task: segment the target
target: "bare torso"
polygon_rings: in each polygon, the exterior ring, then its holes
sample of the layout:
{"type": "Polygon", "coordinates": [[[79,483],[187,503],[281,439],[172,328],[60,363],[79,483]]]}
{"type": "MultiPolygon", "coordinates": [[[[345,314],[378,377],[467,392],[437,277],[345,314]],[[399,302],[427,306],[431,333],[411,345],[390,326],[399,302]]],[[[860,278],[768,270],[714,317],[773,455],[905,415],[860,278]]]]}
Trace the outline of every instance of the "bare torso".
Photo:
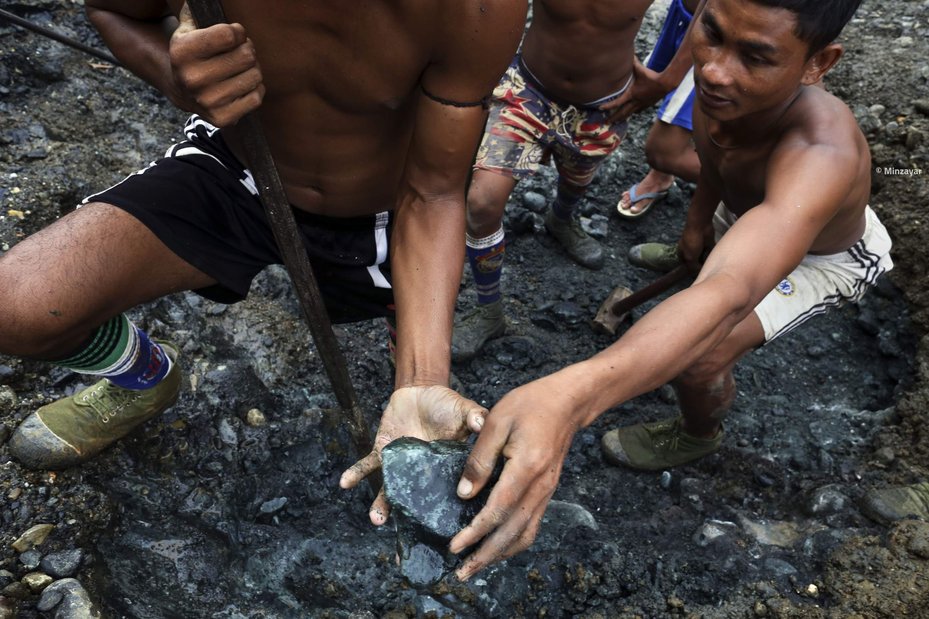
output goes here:
{"type": "MultiPolygon", "coordinates": [[[[243,0],[224,1],[228,20],[242,23],[255,45],[268,93],[258,111],[291,202],[298,207],[325,215],[346,216],[378,212],[392,207],[410,139],[413,115],[411,109],[419,78],[431,53],[425,7],[431,3],[397,2],[390,6],[385,2],[343,3],[298,3],[270,0],[260,3],[243,0]]],[[[235,127],[225,131],[234,149],[239,149],[235,127]]]]}
{"type": "MultiPolygon", "coordinates": [[[[363,0],[353,3],[223,0],[227,21],[242,23],[255,46],[267,92],[258,113],[290,201],[298,208],[321,214],[342,217],[374,213],[393,208],[412,133],[414,109],[420,77],[432,59],[435,46],[437,2],[363,0]]],[[[246,160],[235,126],[222,131],[239,158],[246,160]]]]}
{"type": "Polygon", "coordinates": [[[654,0],[535,0],[533,12],[533,20],[522,46],[522,55],[526,65],[552,95],[572,103],[585,103],[594,101],[620,90],[628,81],[631,75],[635,50],[634,43],[645,13],[654,0]]]}
{"type": "Polygon", "coordinates": [[[699,104],[694,109],[694,138],[702,165],[719,190],[723,201],[731,212],[739,216],[765,200],[766,193],[768,162],[778,148],[824,144],[835,147],[839,151],[856,153],[857,170],[848,170],[849,192],[815,240],[809,251],[814,254],[829,254],[841,252],[859,240],[864,230],[864,212],[870,193],[870,156],[868,146],[851,113],[843,103],[821,88],[804,87],[802,93],[783,115],[772,124],[767,134],[772,136],[756,145],[745,146],[737,133],[727,133],[724,141],[713,139],[721,133],[718,123],[699,111],[699,104]]]}

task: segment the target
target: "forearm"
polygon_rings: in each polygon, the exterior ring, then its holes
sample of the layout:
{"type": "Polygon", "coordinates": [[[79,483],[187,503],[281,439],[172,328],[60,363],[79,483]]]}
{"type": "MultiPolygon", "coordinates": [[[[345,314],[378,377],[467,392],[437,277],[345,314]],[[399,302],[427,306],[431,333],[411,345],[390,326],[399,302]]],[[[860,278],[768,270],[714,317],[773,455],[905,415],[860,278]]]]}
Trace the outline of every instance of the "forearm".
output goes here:
{"type": "Polygon", "coordinates": [[[705,4],[705,0],[701,1],[694,13],[685,35],[680,45],[671,60],[665,68],[660,74],[659,79],[660,83],[665,87],[667,92],[675,89],[681,82],[688,71],[693,65],[693,61],[691,41],[692,37],[692,31],[696,26],[697,22],[705,4]]]}
{"type": "Polygon", "coordinates": [[[721,342],[752,308],[746,296],[740,293],[741,288],[733,283],[730,276],[720,275],[706,279],[671,297],[654,308],[632,326],[619,341],[587,360],[568,367],[556,374],[561,385],[574,394],[574,423],[587,426],[606,410],[630,399],[657,388],[673,379],[721,342]]]}
{"type": "Polygon", "coordinates": [[[177,19],[170,15],[143,19],[131,17],[112,11],[87,6],[86,11],[89,20],[97,30],[106,45],[127,69],[160,91],[176,104],[178,97],[168,52],[168,45],[172,31],[177,25],[177,19]]]}
{"type": "Polygon", "coordinates": [[[454,308],[459,286],[464,258],[465,214],[463,195],[427,203],[420,198],[401,205],[397,210],[392,240],[392,272],[398,327],[395,387],[434,384],[447,385],[450,360],[450,345],[454,308]]]}

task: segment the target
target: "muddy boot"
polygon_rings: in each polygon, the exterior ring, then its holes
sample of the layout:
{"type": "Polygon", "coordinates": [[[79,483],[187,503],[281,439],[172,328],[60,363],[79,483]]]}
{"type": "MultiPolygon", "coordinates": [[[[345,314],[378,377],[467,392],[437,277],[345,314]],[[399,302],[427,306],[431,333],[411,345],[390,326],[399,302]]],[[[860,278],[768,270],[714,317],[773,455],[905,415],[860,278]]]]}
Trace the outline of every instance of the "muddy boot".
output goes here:
{"type": "Polygon", "coordinates": [[[501,300],[486,304],[478,304],[474,309],[455,324],[452,339],[451,355],[454,362],[463,362],[472,359],[483,347],[488,340],[503,336],[506,327],[501,300]]]}
{"type": "Polygon", "coordinates": [[[929,481],[906,486],[894,487],[878,490],[872,490],[865,495],[861,508],[863,513],[870,518],[883,524],[888,524],[907,517],[915,517],[929,521],[929,481]]]}
{"type": "Polygon", "coordinates": [[[674,418],[645,424],[639,424],[610,431],[603,436],[602,447],[605,458],[613,464],[620,464],[638,470],[662,470],[681,465],[700,458],[718,450],[724,437],[722,427],[713,438],[707,439],[691,436],[682,430],[682,416],[674,418]]]}
{"type": "Polygon", "coordinates": [[[143,423],[161,413],[176,402],[180,388],[181,373],[176,360],[178,351],[171,345],[161,342],[162,346],[173,362],[172,368],[161,382],[149,389],[139,390],[124,389],[104,379],[74,395],[41,407],[22,422],[10,439],[9,450],[12,456],[28,468],[57,470],[80,464],[90,459],[143,423]]]}
{"type": "Polygon", "coordinates": [[[628,261],[633,265],[664,273],[669,272],[681,264],[677,246],[672,244],[654,243],[647,243],[633,246],[628,252],[628,261]]]}
{"type": "Polygon", "coordinates": [[[572,217],[568,222],[556,217],[550,209],[545,218],[545,226],[549,233],[556,238],[571,258],[580,265],[593,270],[598,270],[603,267],[604,259],[602,246],[585,232],[577,219],[572,217]]]}

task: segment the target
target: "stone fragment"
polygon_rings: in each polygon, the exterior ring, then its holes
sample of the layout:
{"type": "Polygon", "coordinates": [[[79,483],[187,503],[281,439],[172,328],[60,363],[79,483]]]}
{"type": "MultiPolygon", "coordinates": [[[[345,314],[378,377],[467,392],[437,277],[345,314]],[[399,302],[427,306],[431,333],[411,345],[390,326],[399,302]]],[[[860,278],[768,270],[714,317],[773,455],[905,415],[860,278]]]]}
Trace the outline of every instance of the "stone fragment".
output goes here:
{"type": "Polygon", "coordinates": [[[707,547],[716,540],[736,533],[738,529],[738,525],[733,522],[716,520],[708,520],[693,534],[693,540],[695,544],[701,547],[707,547]]]}
{"type": "Polygon", "coordinates": [[[42,554],[38,551],[33,549],[24,552],[20,555],[19,560],[23,567],[27,570],[32,570],[38,567],[42,558],[42,554]]]}
{"type": "Polygon", "coordinates": [[[16,405],[18,400],[17,396],[13,389],[6,385],[2,385],[0,388],[0,413],[5,414],[10,413],[16,405]]]}
{"type": "Polygon", "coordinates": [[[27,530],[17,539],[11,545],[16,551],[22,553],[42,544],[46,540],[48,536],[55,527],[51,524],[47,524],[43,523],[32,526],[27,530]]]}
{"type": "Polygon", "coordinates": [[[80,566],[83,560],[83,551],[77,548],[48,554],[42,560],[39,567],[46,573],[57,579],[73,576],[80,566]]]}
{"type": "Polygon", "coordinates": [[[267,421],[265,415],[258,408],[251,408],[246,415],[246,424],[251,427],[260,427],[266,425],[267,421]]]}
{"type": "Polygon", "coordinates": [[[39,572],[29,572],[21,578],[21,582],[28,587],[31,592],[38,593],[45,589],[53,580],[52,576],[39,572]]]}
{"type": "Polygon", "coordinates": [[[278,497],[262,503],[259,509],[262,514],[272,514],[280,510],[288,503],[288,497],[278,497]]]}
{"type": "Polygon", "coordinates": [[[466,501],[459,498],[456,491],[470,448],[468,444],[452,441],[427,442],[409,437],[403,437],[388,444],[382,451],[382,463],[385,495],[392,508],[397,523],[398,545],[402,573],[413,586],[424,587],[439,581],[455,564],[456,558],[446,551],[448,543],[453,536],[471,521],[485,503],[492,483],[488,484],[477,497],[466,501]]]}
{"type": "Polygon", "coordinates": [[[807,504],[807,511],[809,515],[824,516],[838,513],[846,509],[849,503],[849,498],[836,487],[831,485],[822,487],[812,493],[807,504]]]}
{"type": "Polygon", "coordinates": [[[76,579],[67,578],[53,582],[43,591],[36,608],[54,619],[100,619],[100,614],[94,607],[85,589],[76,579]],[[48,614],[53,610],[54,614],[48,614]]]}
{"type": "Polygon", "coordinates": [[[0,592],[0,596],[16,599],[26,599],[30,597],[31,593],[28,587],[23,583],[19,581],[15,581],[5,586],[0,592]]]}
{"type": "Polygon", "coordinates": [[[527,209],[536,213],[542,213],[547,206],[547,200],[545,196],[536,192],[528,191],[523,194],[523,206],[527,209]]]}

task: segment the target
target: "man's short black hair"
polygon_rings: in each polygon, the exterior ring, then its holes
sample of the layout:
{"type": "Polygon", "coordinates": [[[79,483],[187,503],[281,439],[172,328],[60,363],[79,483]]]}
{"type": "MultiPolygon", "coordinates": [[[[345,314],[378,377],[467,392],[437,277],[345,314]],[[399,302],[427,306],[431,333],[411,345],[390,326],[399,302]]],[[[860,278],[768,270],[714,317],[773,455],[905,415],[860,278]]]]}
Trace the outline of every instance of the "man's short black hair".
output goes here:
{"type": "Polygon", "coordinates": [[[756,4],[776,8],[783,8],[795,14],[797,18],[797,27],[795,35],[801,40],[809,44],[809,56],[819,51],[835,40],[861,4],[861,0],[750,0],[756,4]]]}

